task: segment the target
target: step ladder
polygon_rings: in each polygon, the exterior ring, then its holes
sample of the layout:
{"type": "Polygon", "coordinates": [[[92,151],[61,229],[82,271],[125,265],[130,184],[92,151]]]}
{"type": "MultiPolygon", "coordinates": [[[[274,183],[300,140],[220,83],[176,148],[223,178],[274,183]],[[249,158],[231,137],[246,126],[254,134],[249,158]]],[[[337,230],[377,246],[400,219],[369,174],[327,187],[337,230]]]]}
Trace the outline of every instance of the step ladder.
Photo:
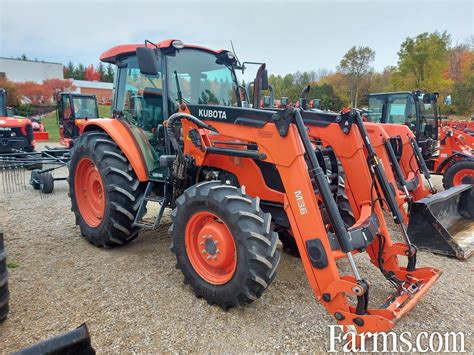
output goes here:
{"type": "Polygon", "coordinates": [[[133,227],[138,227],[146,229],[156,229],[160,224],[164,211],[168,204],[168,200],[164,197],[167,195],[166,183],[164,189],[164,196],[159,196],[153,195],[154,188],[158,183],[154,181],[149,181],[145,190],[144,195],[142,199],[133,223],[133,227]],[[158,203],[160,207],[158,213],[153,220],[143,219],[145,217],[145,213],[148,202],[158,203]]]}

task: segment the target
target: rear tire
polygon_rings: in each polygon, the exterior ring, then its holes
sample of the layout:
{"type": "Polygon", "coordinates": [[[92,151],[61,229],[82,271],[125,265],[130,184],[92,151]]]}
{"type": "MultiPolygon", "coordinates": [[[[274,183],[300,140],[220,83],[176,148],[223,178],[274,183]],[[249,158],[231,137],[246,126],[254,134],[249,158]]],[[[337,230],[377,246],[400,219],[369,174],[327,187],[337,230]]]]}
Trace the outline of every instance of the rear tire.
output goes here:
{"type": "Polygon", "coordinates": [[[176,207],[172,213],[172,224],[169,230],[173,243],[171,250],[175,253],[177,260],[176,267],[184,273],[184,284],[190,284],[198,298],[203,297],[210,304],[216,304],[225,310],[231,307],[249,303],[259,298],[274,279],[281,254],[276,249],[278,235],[271,230],[271,214],[261,212],[259,200],[247,196],[243,190],[217,181],[210,181],[191,186],[176,201],[176,207]],[[226,231],[223,235],[228,237],[223,239],[219,232],[208,232],[217,229],[226,231]],[[212,216],[201,220],[195,218],[206,214],[212,216]],[[216,248],[222,248],[221,253],[216,252],[216,248]],[[206,261],[215,257],[216,261],[206,261]]]}
{"type": "Polygon", "coordinates": [[[465,184],[474,184],[474,160],[459,160],[450,166],[446,171],[443,177],[443,185],[445,189],[451,188],[456,185],[465,184]]]}
{"type": "Polygon", "coordinates": [[[3,232],[0,228],[0,323],[2,323],[7,317],[9,310],[9,306],[8,301],[9,301],[8,278],[8,273],[6,263],[6,253],[3,238],[3,232]]]}
{"type": "Polygon", "coordinates": [[[140,182],[129,162],[121,150],[111,138],[106,133],[94,131],[85,133],[78,138],[71,151],[71,158],[69,164],[69,194],[76,219],[76,223],[80,228],[83,237],[96,246],[109,248],[126,244],[137,237],[140,228],[132,226],[145,190],[145,184],[140,182]],[[98,186],[97,190],[91,191],[95,185],[88,183],[90,176],[98,186]],[[88,197],[93,193],[97,195],[95,200],[88,197]],[[80,192],[89,189],[81,195],[80,192]]]}

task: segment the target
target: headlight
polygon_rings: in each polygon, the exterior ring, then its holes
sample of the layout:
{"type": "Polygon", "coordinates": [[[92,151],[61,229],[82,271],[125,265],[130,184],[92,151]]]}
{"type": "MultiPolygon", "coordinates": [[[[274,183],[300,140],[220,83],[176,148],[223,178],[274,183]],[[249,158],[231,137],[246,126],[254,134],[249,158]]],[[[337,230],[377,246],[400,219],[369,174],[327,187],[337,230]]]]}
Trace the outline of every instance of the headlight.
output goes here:
{"type": "Polygon", "coordinates": [[[182,41],[180,40],[175,40],[173,41],[172,42],[172,46],[177,49],[183,49],[184,47],[184,45],[182,41]]]}

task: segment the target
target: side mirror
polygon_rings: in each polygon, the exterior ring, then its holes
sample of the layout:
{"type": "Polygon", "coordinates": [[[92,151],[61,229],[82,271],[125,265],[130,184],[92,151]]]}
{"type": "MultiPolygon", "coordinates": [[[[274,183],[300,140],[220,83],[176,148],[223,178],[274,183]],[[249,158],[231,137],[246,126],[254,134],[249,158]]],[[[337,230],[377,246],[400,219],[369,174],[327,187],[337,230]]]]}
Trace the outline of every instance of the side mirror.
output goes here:
{"type": "Polygon", "coordinates": [[[156,55],[154,49],[146,47],[138,47],[136,50],[137,59],[139,67],[141,73],[147,75],[158,75],[158,64],[156,55]]]}
{"type": "Polygon", "coordinates": [[[268,72],[265,68],[262,73],[261,80],[261,90],[267,90],[269,89],[268,72]]]}

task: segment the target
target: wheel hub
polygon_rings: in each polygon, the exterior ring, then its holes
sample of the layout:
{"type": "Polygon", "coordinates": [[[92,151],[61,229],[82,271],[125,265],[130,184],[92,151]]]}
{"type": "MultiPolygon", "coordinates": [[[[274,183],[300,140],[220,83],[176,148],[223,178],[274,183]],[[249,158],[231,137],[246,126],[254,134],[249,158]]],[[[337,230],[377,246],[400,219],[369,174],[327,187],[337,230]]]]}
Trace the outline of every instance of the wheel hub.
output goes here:
{"type": "Polygon", "coordinates": [[[216,244],[216,242],[212,239],[212,235],[209,235],[205,242],[205,251],[208,253],[212,255],[215,255],[218,250],[216,244]]]}
{"type": "Polygon", "coordinates": [[[228,282],[232,277],[235,271],[236,265],[236,250],[233,237],[226,225],[215,215],[209,212],[199,212],[191,217],[186,228],[186,249],[188,257],[196,272],[204,279],[210,283],[218,285],[228,282]]]}
{"type": "Polygon", "coordinates": [[[453,181],[455,185],[464,184],[474,184],[474,172],[470,169],[463,169],[458,171],[454,177],[453,181]]]}
{"type": "Polygon", "coordinates": [[[82,217],[87,224],[92,227],[97,227],[101,222],[103,218],[105,209],[105,196],[102,178],[93,161],[89,158],[84,157],[77,163],[75,174],[75,197],[82,217]]]}

